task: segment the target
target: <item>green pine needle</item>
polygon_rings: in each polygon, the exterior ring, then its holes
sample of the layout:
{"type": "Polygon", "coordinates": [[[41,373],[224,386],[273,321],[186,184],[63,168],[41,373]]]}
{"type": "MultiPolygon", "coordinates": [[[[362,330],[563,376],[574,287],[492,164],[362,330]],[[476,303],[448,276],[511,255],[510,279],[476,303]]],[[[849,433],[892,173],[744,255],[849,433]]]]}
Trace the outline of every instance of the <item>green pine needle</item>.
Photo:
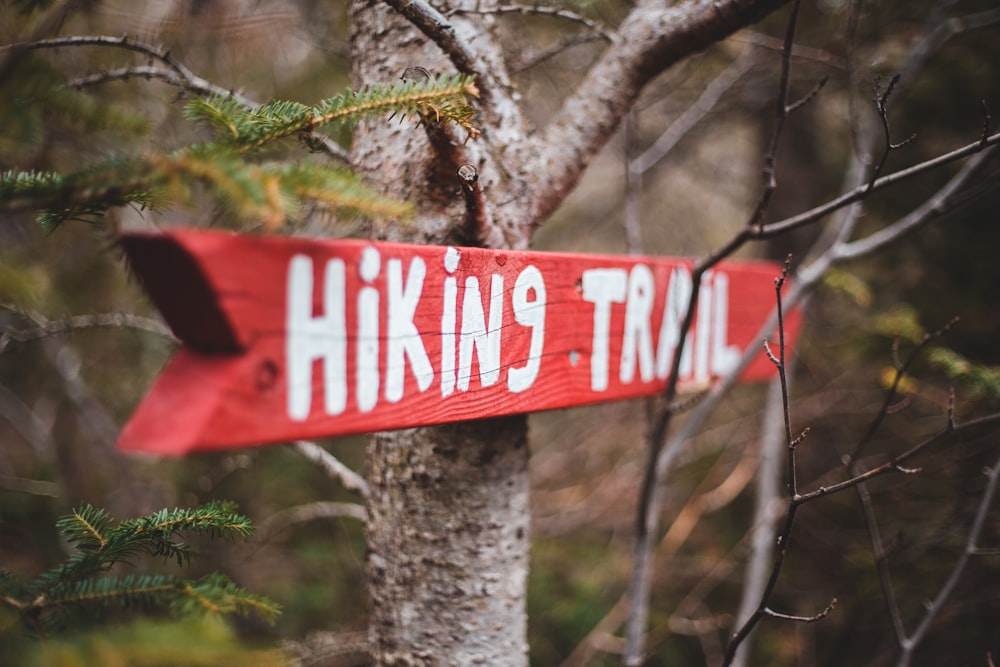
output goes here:
{"type": "Polygon", "coordinates": [[[214,130],[217,141],[188,146],[168,154],[147,154],[140,156],[112,156],[71,174],[10,170],[0,174],[0,208],[11,210],[30,208],[38,210],[37,220],[49,230],[68,220],[96,221],[109,208],[131,204],[146,208],[161,208],[168,202],[187,203],[195,201],[199,186],[204,186],[237,221],[261,223],[266,229],[277,229],[293,216],[302,202],[313,201],[345,217],[370,216],[402,220],[413,214],[411,205],[388,199],[364,185],[359,177],[346,171],[310,164],[256,164],[247,160],[245,153],[294,135],[313,147],[317,128],[333,124],[350,124],[379,114],[416,118],[420,124],[458,124],[471,137],[479,134],[472,124],[473,110],[467,99],[478,94],[472,77],[464,75],[442,76],[370,86],[325,100],[313,108],[291,101],[276,101],[250,109],[230,97],[195,99],[187,105],[185,113],[190,120],[208,123],[214,130]]]}
{"type": "Polygon", "coordinates": [[[64,562],[26,583],[9,573],[0,571],[0,606],[21,616],[28,627],[45,628],[49,620],[58,619],[65,624],[67,612],[114,606],[125,608],[171,608],[179,617],[209,613],[219,615],[256,613],[272,623],[281,608],[270,599],[249,593],[221,574],[213,574],[194,581],[182,579],[172,575],[108,575],[106,571],[119,564],[134,564],[143,554],[176,560],[179,565],[187,564],[196,554],[182,538],[183,534],[198,533],[214,538],[247,540],[254,533],[254,527],[248,518],[239,514],[234,503],[217,501],[195,508],[163,509],[151,515],[117,522],[103,510],[87,505],[81,506],[57,522],[59,532],[75,550],[64,562]]]}
{"type": "Polygon", "coordinates": [[[944,372],[950,380],[965,387],[973,398],[995,401],[1000,400],[1000,368],[986,366],[972,361],[955,351],[941,347],[932,349],[929,353],[928,358],[932,366],[944,372]]]}
{"type": "Polygon", "coordinates": [[[244,107],[232,98],[220,97],[193,100],[186,106],[185,115],[189,120],[208,122],[216,132],[218,142],[243,152],[253,150],[283,138],[298,135],[308,136],[319,127],[339,123],[353,124],[361,119],[382,113],[415,117],[422,123],[454,123],[465,129],[471,138],[479,134],[472,124],[474,111],[466,99],[479,95],[472,77],[460,74],[438,76],[420,80],[404,80],[389,84],[369,85],[358,91],[347,90],[344,94],[324,100],[312,108],[296,102],[276,101],[251,109],[244,107]]]}

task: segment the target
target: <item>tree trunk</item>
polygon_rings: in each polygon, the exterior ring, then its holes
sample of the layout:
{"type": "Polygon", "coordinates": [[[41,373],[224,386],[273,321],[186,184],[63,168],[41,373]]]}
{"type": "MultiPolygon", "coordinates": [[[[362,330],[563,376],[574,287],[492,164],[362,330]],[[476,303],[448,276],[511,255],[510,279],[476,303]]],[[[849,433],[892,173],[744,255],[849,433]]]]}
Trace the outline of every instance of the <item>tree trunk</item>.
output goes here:
{"type": "MultiPolygon", "coordinates": [[[[369,641],[373,665],[460,665],[523,666],[527,664],[525,593],[529,542],[528,453],[525,416],[378,434],[369,446],[368,461],[370,487],[367,565],[371,606],[369,641]]],[[[416,220],[375,229],[372,236],[425,243],[469,244],[486,239],[466,224],[468,217],[456,168],[467,161],[482,171],[489,145],[481,139],[463,146],[462,136],[451,137],[439,129],[424,130],[411,121],[376,119],[357,128],[352,149],[353,166],[388,195],[414,202],[418,211],[416,220]]],[[[408,67],[424,67],[433,74],[455,70],[447,59],[404,19],[379,2],[359,0],[352,7],[353,86],[397,80],[408,67]]],[[[509,245],[502,234],[494,236],[493,245],[509,245]]],[[[502,187],[488,176],[484,181],[502,187]]]]}
{"type": "MultiPolygon", "coordinates": [[[[651,78],[676,62],[769,13],[789,0],[702,0],[665,8],[660,0],[639,0],[618,27],[612,43],[545,127],[529,134],[508,75],[494,24],[500,0],[439,0],[431,4],[414,0],[353,0],[351,7],[353,86],[393,81],[409,70],[410,76],[461,71],[474,75],[481,94],[477,123],[483,134],[471,142],[446,128],[379,119],[359,125],[351,150],[353,167],[388,195],[413,202],[418,212],[413,222],[384,224],[373,230],[373,237],[424,243],[526,248],[533,230],[561,203],[651,78]],[[467,205],[456,171],[463,164],[477,170],[479,189],[467,205]],[[470,11],[450,13],[449,8],[461,4],[470,11]]],[[[376,665],[527,665],[525,591],[528,551],[528,453],[525,417],[514,418],[378,435],[370,446],[369,554],[368,563],[372,609],[369,640],[376,665]]]]}
{"type": "Polygon", "coordinates": [[[528,452],[524,417],[461,423],[445,427],[379,434],[375,438],[369,455],[370,477],[368,573],[372,608],[369,636],[375,665],[473,665],[510,666],[527,664],[525,593],[528,553],[528,452]]]}

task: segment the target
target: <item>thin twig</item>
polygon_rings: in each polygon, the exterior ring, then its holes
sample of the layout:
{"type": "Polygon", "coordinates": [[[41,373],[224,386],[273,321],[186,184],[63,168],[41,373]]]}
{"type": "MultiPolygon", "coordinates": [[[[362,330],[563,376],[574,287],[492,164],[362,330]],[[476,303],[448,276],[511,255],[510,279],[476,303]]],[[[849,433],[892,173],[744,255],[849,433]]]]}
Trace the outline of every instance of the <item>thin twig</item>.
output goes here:
{"type": "Polygon", "coordinates": [[[955,434],[988,426],[992,427],[1000,423],[1000,413],[971,420],[966,422],[956,423],[946,420],[946,424],[943,428],[907,450],[899,454],[882,464],[854,474],[850,478],[835,484],[823,486],[799,496],[801,502],[806,502],[838,492],[847,488],[856,487],[869,480],[888,473],[897,472],[905,474],[910,474],[919,471],[911,468],[907,468],[903,465],[931,447],[945,440],[955,434]]]}
{"type": "Polygon", "coordinates": [[[643,174],[662,160],[683,137],[712,111],[727,91],[754,67],[757,58],[751,49],[747,48],[740,56],[707,85],[701,95],[676,118],[668,126],[652,145],[637,157],[629,161],[629,169],[639,174],[643,174]]]}
{"type": "MultiPolygon", "coordinates": [[[[741,602],[734,619],[736,625],[744,623],[754,611],[764,590],[768,574],[768,569],[775,540],[776,523],[780,516],[781,493],[780,488],[781,468],[781,452],[784,417],[781,381],[776,377],[769,384],[759,439],[760,461],[755,480],[754,515],[751,522],[750,549],[742,582],[741,602]]],[[[748,640],[734,653],[733,667],[742,667],[747,664],[749,656],[748,640]]],[[[788,377],[794,377],[790,367],[788,377]]]]}
{"type": "Polygon", "coordinates": [[[260,524],[256,533],[256,538],[262,542],[273,538],[276,533],[293,525],[322,519],[341,518],[353,519],[363,523],[367,521],[367,512],[364,506],[356,503],[318,501],[295,506],[281,510],[272,515],[260,524]]]}
{"type": "Polygon", "coordinates": [[[603,26],[581,14],[559,7],[532,5],[507,4],[506,5],[483,8],[478,7],[472,8],[454,8],[447,11],[444,15],[451,16],[465,14],[487,14],[494,15],[513,14],[546,16],[563,19],[580,24],[592,31],[602,33],[604,39],[611,41],[612,37],[610,32],[603,26]]]}
{"type": "MultiPolygon", "coordinates": [[[[648,615],[652,574],[652,558],[653,537],[658,529],[663,479],[679,447],[665,448],[666,438],[672,419],[672,413],[665,407],[659,410],[651,426],[647,440],[648,460],[639,494],[633,571],[629,588],[630,608],[626,632],[626,650],[623,663],[629,667],[641,664],[645,641],[644,636],[648,615]]],[[[696,263],[692,272],[692,286],[685,316],[681,327],[668,382],[663,394],[662,406],[670,406],[676,397],[682,353],[692,326],[703,274],[723,257],[719,256],[707,262],[696,263]]],[[[786,34],[786,45],[782,59],[783,74],[778,98],[783,119],[787,96],[789,62],[800,0],[794,0],[786,34]]],[[[769,154],[771,161],[776,155],[776,146],[780,131],[780,126],[774,136],[769,154]]],[[[754,214],[755,221],[766,204],[766,196],[762,195],[762,200],[754,214]]]]}
{"type": "Polygon", "coordinates": [[[607,39],[605,31],[589,31],[582,33],[566,36],[555,43],[535,53],[524,55],[519,54],[513,57],[510,63],[510,72],[519,73],[526,71],[543,63],[572,47],[603,39],[607,39]]]}
{"type": "Polygon", "coordinates": [[[0,308],[14,313],[28,320],[32,326],[25,330],[6,329],[0,333],[0,354],[6,351],[11,343],[25,343],[38,340],[52,336],[75,331],[96,328],[106,328],[129,329],[154,334],[177,343],[177,340],[168,327],[159,320],[126,313],[114,312],[72,316],[59,319],[51,319],[38,312],[19,308],[11,304],[0,303],[0,308]]]}
{"type": "Polygon", "coordinates": [[[306,458],[318,465],[329,478],[340,483],[345,489],[356,494],[365,499],[370,496],[370,489],[363,477],[349,468],[328,451],[314,442],[303,440],[299,440],[292,443],[294,449],[306,458]]]}
{"type": "Polygon", "coordinates": [[[159,61],[173,71],[186,86],[197,92],[205,91],[232,97],[246,106],[255,106],[254,102],[243,96],[237,91],[222,88],[196,75],[189,69],[173,57],[170,51],[135,39],[127,35],[116,37],[101,35],[78,35],[23,42],[0,46],[0,54],[9,49],[26,50],[48,49],[67,47],[98,46],[117,48],[134,52],[159,61]]]}
{"type": "Polygon", "coordinates": [[[459,71],[476,77],[476,85],[480,92],[480,102],[491,114],[495,112],[497,104],[504,96],[493,74],[484,66],[480,56],[467,41],[463,39],[444,15],[424,0],[383,0],[385,4],[403,16],[421,32],[440,47],[459,71]]]}
{"type": "Polygon", "coordinates": [[[789,112],[788,100],[790,80],[791,56],[800,5],[800,0],[793,0],[787,25],[781,60],[781,71],[779,81],[779,91],[776,101],[775,125],[764,161],[763,177],[764,185],[753,214],[752,225],[762,229],[770,199],[777,187],[775,169],[779,144],[785,122],[789,112]]]}
{"type": "Polygon", "coordinates": [[[864,449],[871,440],[890,411],[890,407],[896,398],[900,384],[909,369],[919,356],[922,351],[932,342],[941,337],[959,321],[956,316],[937,331],[926,334],[902,363],[898,358],[898,341],[894,341],[893,348],[893,355],[896,371],[881,408],[877,413],[865,434],[860,438],[855,448],[845,459],[845,464],[859,460],[864,449]]]}
{"type": "MultiPolygon", "coordinates": [[[[0,55],[8,51],[32,50],[68,47],[99,46],[128,50],[161,62],[166,67],[158,67],[151,65],[118,68],[74,79],[67,84],[72,87],[79,88],[90,87],[113,81],[124,81],[132,78],[155,79],[194,94],[208,96],[230,97],[245,106],[252,108],[260,106],[258,102],[247,97],[238,91],[220,86],[198,76],[172,56],[170,51],[135,39],[127,35],[116,37],[99,35],[95,36],[72,36],[22,42],[0,46],[0,55]]],[[[332,158],[345,162],[349,160],[349,152],[328,137],[317,137],[315,145],[332,158]]]]}
{"type": "Polygon", "coordinates": [[[923,642],[935,620],[952,594],[968,563],[969,557],[977,553],[977,544],[995,495],[1000,475],[1000,457],[986,472],[987,484],[983,492],[967,537],[965,547],[935,598],[925,607],[926,612],[914,632],[901,643],[902,653],[896,667],[907,667],[910,663],[913,653],[923,642]]]}
{"type": "MultiPolygon", "coordinates": [[[[785,428],[788,506],[783,524],[778,536],[772,564],[757,607],[733,634],[727,647],[723,663],[724,667],[731,665],[741,644],[745,641],[759,621],[765,616],[775,616],[779,614],[768,607],[785,562],[798,508],[802,505],[798,490],[796,457],[797,445],[806,432],[794,440],[791,434],[790,413],[785,355],[786,347],[784,333],[782,288],[790,268],[790,257],[785,264],[781,277],[775,280],[775,289],[779,344],[778,355],[772,357],[778,372],[781,389],[781,402],[785,428]]],[[[782,618],[811,622],[825,616],[832,608],[835,601],[816,617],[801,617],[781,615],[782,618]]]]}
{"type": "Polygon", "coordinates": [[[587,28],[585,32],[569,35],[539,52],[528,55],[518,55],[510,64],[510,72],[523,72],[548,60],[569,48],[601,39],[614,45],[617,35],[598,23],[580,14],[563,8],[534,5],[532,6],[511,4],[502,6],[480,7],[478,5],[474,8],[454,8],[447,11],[446,16],[469,14],[502,15],[507,14],[534,15],[554,17],[577,23],[587,28]]]}
{"type": "Polygon", "coordinates": [[[891,132],[888,118],[887,103],[890,96],[899,80],[901,75],[897,73],[891,79],[888,86],[882,91],[878,77],[875,82],[873,102],[882,125],[884,144],[881,157],[872,174],[868,187],[871,189],[881,172],[890,153],[907,145],[916,139],[916,132],[906,139],[897,143],[891,142],[891,132]]]}
{"type": "Polygon", "coordinates": [[[763,609],[763,614],[777,619],[788,620],[805,623],[813,623],[821,620],[827,617],[835,608],[837,603],[837,599],[833,598],[828,606],[824,610],[814,615],[808,616],[794,615],[777,612],[768,608],[763,609]]]}
{"type": "Polygon", "coordinates": [[[862,185],[810,210],[781,220],[766,224],[762,231],[750,230],[744,233],[748,236],[757,239],[773,238],[786,232],[815,222],[832,213],[852,203],[865,199],[870,193],[899,183],[912,177],[929,172],[940,167],[982,151],[986,148],[1000,144],[1000,133],[995,133],[985,140],[981,139],[950,152],[876,179],[871,185],[862,185]]]}

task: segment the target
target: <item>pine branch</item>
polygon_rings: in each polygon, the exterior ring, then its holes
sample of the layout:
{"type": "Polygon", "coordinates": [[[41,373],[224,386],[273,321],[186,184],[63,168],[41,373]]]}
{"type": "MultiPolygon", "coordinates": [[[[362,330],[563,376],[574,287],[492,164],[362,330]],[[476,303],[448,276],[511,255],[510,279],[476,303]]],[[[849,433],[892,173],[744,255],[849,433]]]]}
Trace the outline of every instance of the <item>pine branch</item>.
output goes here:
{"type": "Polygon", "coordinates": [[[171,606],[172,611],[179,616],[193,615],[199,612],[217,615],[236,613],[246,617],[253,611],[269,623],[273,623],[282,607],[265,597],[253,594],[238,586],[223,574],[212,573],[195,582],[185,581],[180,588],[181,595],[176,598],[171,606]]]}
{"type": "Polygon", "coordinates": [[[52,615],[93,607],[101,608],[113,605],[126,607],[145,606],[169,607],[179,616],[208,613],[221,614],[255,612],[272,622],[281,608],[269,599],[249,593],[221,574],[211,574],[193,582],[170,575],[102,576],[107,570],[120,563],[130,564],[143,554],[175,559],[181,566],[197,555],[188,544],[177,538],[182,533],[202,533],[231,540],[250,537],[255,530],[249,519],[237,513],[235,503],[215,501],[199,507],[164,509],[151,515],[122,521],[112,527],[114,520],[103,510],[85,504],[57,522],[58,531],[76,550],[67,560],[25,584],[11,574],[0,571],[0,605],[13,609],[34,627],[42,629],[52,615]]]}
{"type": "Polygon", "coordinates": [[[107,545],[105,534],[113,519],[103,510],[87,504],[76,510],[71,514],[58,520],[56,526],[63,537],[77,549],[87,552],[98,552],[107,545]]]}
{"type": "Polygon", "coordinates": [[[314,201],[345,214],[354,215],[368,215],[399,220],[405,220],[413,215],[414,209],[411,203],[387,198],[366,185],[353,173],[345,170],[327,169],[318,169],[314,166],[301,164],[274,164],[262,166],[264,170],[277,176],[289,198],[314,201]]]}
{"type": "Polygon", "coordinates": [[[185,112],[189,120],[209,122],[216,131],[219,143],[243,152],[251,151],[278,140],[295,135],[311,136],[316,129],[330,124],[350,123],[382,113],[415,117],[422,123],[454,123],[465,129],[470,138],[479,134],[472,124],[473,109],[467,102],[467,97],[479,95],[472,77],[464,75],[441,75],[424,79],[408,79],[388,84],[367,86],[359,91],[348,90],[343,94],[323,101],[313,108],[296,102],[276,101],[250,109],[229,98],[217,97],[192,101],[185,112]]]}
{"type": "Polygon", "coordinates": [[[122,577],[107,577],[86,579],[55,587],[38,603],[48,609],[64,606],[94,605],[105,606],[115,603],[128,607],[157,604],[167,597],[179,590],[183,583],[180,579],[166,575],[129,575],[122,577]]]}
{"type": "Polygon", "coordinates": [[[45,228],[52,229],[69,220],[93,220],[109,208],[133,203],[148,208],[161,208],[168,202],[184,203],[190,200],[193,186],[201,182],[238,220],[260,222],[268,229],[278,228],[293,213],[299,201],[312,199],[348,216],[367,215],[404,219],[413,213],[411,205],[386,198],[365,185],[352,172],[315,165],[252,164],[244,160],[230,147],[217,144],[198,144],[167,155],[149,155],[133,158],[116,157],[66,176],[52,173],[7,171],[0,176],[0,211],[41,209],[37,219],[45,228]]]}
{"type": "Polygon", "coordinates": [[[13,211],[39,209],[38,222],[50,230],[68,220],[90,220],[112,207],[134,203],[145,207],[155,205],[156,199],[150,192],[149,168],[142,161],[118,156],[113,156],[84,170],[63,176],[52,172],[24,172],[9,170],[0,174],[0,210],[13,211]]]}

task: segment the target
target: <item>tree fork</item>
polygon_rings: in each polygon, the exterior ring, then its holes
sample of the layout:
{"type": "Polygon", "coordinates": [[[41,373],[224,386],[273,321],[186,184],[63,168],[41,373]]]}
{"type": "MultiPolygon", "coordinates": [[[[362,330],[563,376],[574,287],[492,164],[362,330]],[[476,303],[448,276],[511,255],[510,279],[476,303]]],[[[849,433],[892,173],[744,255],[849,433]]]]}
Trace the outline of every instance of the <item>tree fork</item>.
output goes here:
{"type": "MultiPolygon", "coordinates": [[[[517,416],[377,434],[370,443],[367,460],[370,483],[367,570],[370,600],[369,647],[372,664],[383,666],[459,664],[523,667],[527,664],[526,576],[529,547],[529,478],[526,416],[517,416]]],[[[414,222],[373,230],[373,236],[425,243],[466,243],[466,203],[459,177],[435,162],[440,156],[423,129],[395,122],[365,122],[356,133],[352,149],[352,165],[387,194],[413,202],[419,211],[414,222]],[[448,201],[439,196],[453,186],[455,196],[448,201]]],[[[409,67],[423,67],[436,74],[455,69],[441,51],[402,17],[377,0],[356,0],[352,6],[353,85],[396,79],[409,67]]],[[[490,169],[487,138],[481,137],[464,146],[468,161],[482,171],[490,169]]],[[[495,234],[492,245],[510,245],[518,240],[495,234]]],[[[492,182],[494,197],[505,184],[492,182]]]]}

